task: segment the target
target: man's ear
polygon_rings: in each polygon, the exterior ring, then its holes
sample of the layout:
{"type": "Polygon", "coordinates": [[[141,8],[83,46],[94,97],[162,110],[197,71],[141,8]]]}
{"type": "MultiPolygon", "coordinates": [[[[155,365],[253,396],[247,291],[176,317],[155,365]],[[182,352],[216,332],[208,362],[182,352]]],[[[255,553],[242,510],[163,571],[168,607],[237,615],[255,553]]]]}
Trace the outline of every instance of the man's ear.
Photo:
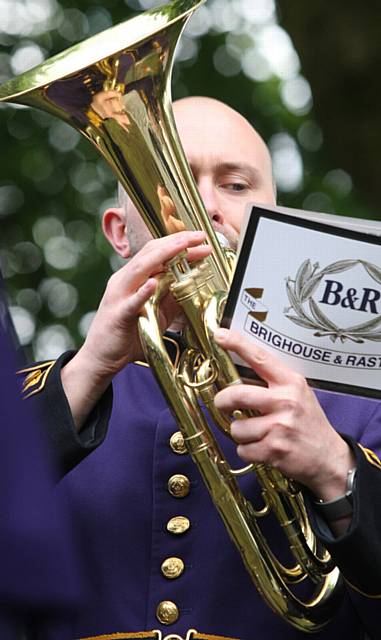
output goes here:
{"type": "Polygon", "coordinates": [[[130,257],[130,248],[126,231],[126,224],[125,213],[122,208],[109,208],[103,213],[102,226],[103,232],[105,236],[115,250],[121,257],[126,258],[130,257]]]}

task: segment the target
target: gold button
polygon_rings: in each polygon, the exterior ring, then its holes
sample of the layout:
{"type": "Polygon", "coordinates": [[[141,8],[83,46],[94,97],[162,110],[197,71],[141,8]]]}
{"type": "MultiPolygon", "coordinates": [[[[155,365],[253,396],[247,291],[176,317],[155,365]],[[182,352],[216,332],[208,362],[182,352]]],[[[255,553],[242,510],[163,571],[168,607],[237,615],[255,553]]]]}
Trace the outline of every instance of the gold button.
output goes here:
{"type": "Polygon", "coordinates": [[[170,519],[167,524],[167,529],[171,534],[179,535],[185,533],[190,527],[190,521],[187,517],[181,516],[177,516],[170,519]]]}
{"type": "Polygon", "coordinates": [[[184,440],[184,438],[181,432],[177,431],[177,432],[173,433],[170,439],[169,443],[171,448],[174,453],[181,455],[188,453],[184,440]]]}
{"type": "Polygon", "coordinates": [[[159,603],[159,604],[156,610],[156,616],[159,622],[165,625],[170,625],[174,623],[178,620],[179,616],[179,610],[177,606],[174,602],[170,601],[163,601],[159,603]]]}
{"type": "Polygon", "coordinates": [[[164,560],[161,566],[162,573],[166,578],[171,579],[175,579],[181,576],[184,571],[185,567],[184,562],[179,558],[175,557],[171,557],[164,560]]]}
{"type": "Polygon", "coordinates": [[[179,474],[175,474],[169,478],[168,483],[168,491],[173,497],[180,498],[184,497],[188,495],[190,491],[190,481],[185,475],[179,474]]]}

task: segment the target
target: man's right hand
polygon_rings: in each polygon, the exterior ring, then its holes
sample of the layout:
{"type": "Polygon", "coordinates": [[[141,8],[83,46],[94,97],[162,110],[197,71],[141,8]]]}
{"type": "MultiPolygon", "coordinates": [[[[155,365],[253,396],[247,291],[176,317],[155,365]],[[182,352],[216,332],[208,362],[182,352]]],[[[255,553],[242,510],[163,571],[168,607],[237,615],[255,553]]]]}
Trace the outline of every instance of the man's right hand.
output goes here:
{"type": "MultiPolygon", "coordinates": [[[[62,381],[75,423],[79,431],[89,414],[117,372],[129,363],[142,357],[142,351],[138,331],[138,317],[143,306],[153,294],[157,285],[157,277],[167,270],[167,262],[183,251],[187,251],[187,257],[190,262],[204,258],[211,253],[211,247],[203,243],[205,239],[204,232],[183,231],[158,239],[149,241],[132,259],[109,279],[106,289],[83,346],[61,371],[62,381]]],[[[167,328],[178,310],[172,297],[168,294],[163,300],[160,319],[163,331],[167,328]]]]}

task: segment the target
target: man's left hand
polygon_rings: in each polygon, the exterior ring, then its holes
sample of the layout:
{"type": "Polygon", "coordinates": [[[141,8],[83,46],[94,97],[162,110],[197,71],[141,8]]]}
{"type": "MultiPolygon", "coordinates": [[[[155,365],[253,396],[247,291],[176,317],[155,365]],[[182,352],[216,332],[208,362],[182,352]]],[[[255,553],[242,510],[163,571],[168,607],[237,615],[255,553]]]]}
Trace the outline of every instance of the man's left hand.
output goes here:
{"type": "Polygon", "coordinates": [[[280,470],[283,474],[300,482],[310,489],[316,497],[325,501],[330,501],[345,493],[346,488],[347,472],[354,466],[354,457],[348,445],[333,428],[326,417],[314,393],[303,376],[287,367],[269,351],[256,345],[236,332],[220,329],[215,334],[216,342],[224,349],[235,352],[251,367],[267,386],[260,386],[249,384],[241,384],[225,388],[215,396],[217,408],[231,415],[235,410],[257,410],[261,415],[233,421],[231,425],[231,435],[238,444],[237,452],[245,462],[264,462],[280,470]]]}

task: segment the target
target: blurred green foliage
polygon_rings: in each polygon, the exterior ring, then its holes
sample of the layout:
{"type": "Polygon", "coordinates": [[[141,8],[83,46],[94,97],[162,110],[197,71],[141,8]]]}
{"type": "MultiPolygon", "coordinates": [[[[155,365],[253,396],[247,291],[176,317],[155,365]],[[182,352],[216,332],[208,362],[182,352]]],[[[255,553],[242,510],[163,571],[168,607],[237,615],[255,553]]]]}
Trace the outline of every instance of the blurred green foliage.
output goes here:
{"type": "MultiPolygon", "coordinates": [[[[53,357],[66,348],[79,345],[85,334],[91,314],[97,307],[110,271],[119,266],[101,233],[100,218],[105,206],[115,201],[115,180],[110,170],[89,144],[65,124],[42,112],[0,105],[1,156],[0,161],[0,248],[2,267],[13,315],[23,344],[28,346],[31,357],[42,358],[53,357]]],[[[324,153],[324,136],[314,119],[310,86],[302,75],[298,57],[285,31],[278,25],[274,0],[262,0],[255,4],[248,0],[208,0],[192,20],[181,42],[173,79],[173,98],[196,94],[215,97],[228,103],[248,118],[268,142],[273,156],[281,204],[309,209],[370,217],[353,188],[351,177],[339,167],[329,165],[324,153]]],[[[158,3],[143,0],[0,0],[3,22],[0,34],[0,80],[4,81],[77,42],[158,3]]]]}

